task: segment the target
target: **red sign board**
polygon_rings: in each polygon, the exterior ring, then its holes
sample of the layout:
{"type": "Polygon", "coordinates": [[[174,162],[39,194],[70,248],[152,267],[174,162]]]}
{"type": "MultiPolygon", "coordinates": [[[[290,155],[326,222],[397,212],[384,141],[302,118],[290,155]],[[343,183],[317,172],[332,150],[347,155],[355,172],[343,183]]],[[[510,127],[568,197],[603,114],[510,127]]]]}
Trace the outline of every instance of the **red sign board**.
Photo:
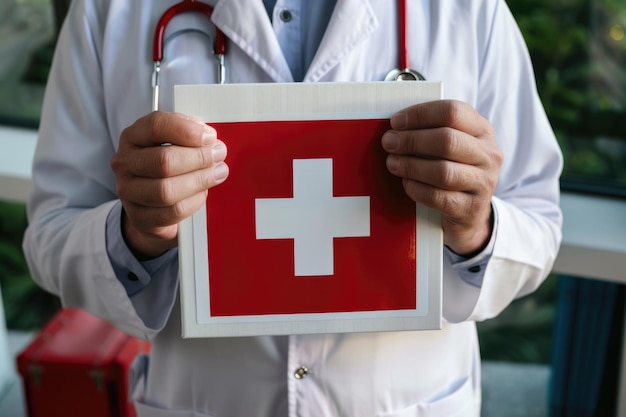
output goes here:
{"type": "Polygon", "coordinates": [[[441,83],[380,83],[313,83],[180,86],[175,87],[175,111],[199,117],[217,130],[219,138],[227,144],[230,175],[225,182],[209,190],[205,207],[180,224],[179,243],[183,337],[209,337],[434,329],[441,327],[442,235],[438,213],[416,204],[404,193],[401,179],[389,174],[380,140],[394,112],[417,102],[441,98],[441,83]]]}
{"type": "MultiPolygon", "coordinates": [[[[416,308],[416,263],[415,256],[416,218],[415,203],[404,194],[400,179],[388,173],[385,166],[385,154],[380,145],[381,134],[389,128],[388,120],[368,120],[296,121],[232,123],[212,124],[228,147],[230,175],[226,182],[210,190],[207,201],[207,221],[210,303],[212,315],[221,316],[391,310],[416,308]],[[313,182],[320,181],[324,165],[332,165],[332,195],[330,199],[315,198],[315,184],[302,190],[300,197],[313,213],[306,215],[307,208],[293,204],[295,228],[302,228],[300,234],[317,234],[335,216],[342,215],[324,208],[333,201],[348,197],[368,197],[369,205],[355,208],[367,211],[370,222],[367,236],[332,237],[332,229],[326,234],[331,236],[331,270],[319,275],[296,275],[295,257],[315,256],[321,245],[311,245],[299,254],[295,249],[296,239],[287,237],[272,239],[259,239],[256,234],[258,217],[255,208],[257,199],[294,199],[294,166],[307,160],[312,168],[302,174],[313,182]],[[315,212],[331,211],[321,218],[315,212]],[[325,161],[329,163],[315,165],[314,161],[325,161]]],[[[356,212],[346,216],[364,214],[356,212]]]]}

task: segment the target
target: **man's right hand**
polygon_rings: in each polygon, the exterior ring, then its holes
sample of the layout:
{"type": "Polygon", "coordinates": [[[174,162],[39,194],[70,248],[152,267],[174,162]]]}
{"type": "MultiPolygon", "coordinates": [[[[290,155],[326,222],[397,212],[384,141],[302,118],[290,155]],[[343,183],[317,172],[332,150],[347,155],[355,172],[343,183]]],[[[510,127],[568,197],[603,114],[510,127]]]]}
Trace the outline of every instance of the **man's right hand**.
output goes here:
{"type": "Polygon", "coordinates": [[[122,132],[117,152],[110,162],[117,181],[117,192],[123,206],[122,232],[127,244],[139,259],[143,260],[156,257],[177,245],[178,223],[198,210],[205,203],[208,189],[223,182],[230,172],[224,161],[226,154],[226,145],[217,138],[215,130],[199,120],[178,113],[154,112],[141,118],[122,132]]]}

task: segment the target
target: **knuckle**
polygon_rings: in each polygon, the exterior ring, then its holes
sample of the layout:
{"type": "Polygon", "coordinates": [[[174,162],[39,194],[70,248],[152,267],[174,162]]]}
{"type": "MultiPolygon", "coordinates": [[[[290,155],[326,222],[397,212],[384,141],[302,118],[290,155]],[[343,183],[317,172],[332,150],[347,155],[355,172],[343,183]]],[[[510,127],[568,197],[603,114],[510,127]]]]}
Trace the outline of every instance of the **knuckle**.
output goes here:
{"type": "Polygon", "coordinates": [[[111,158],[109,162],[110,167],[114,174],[118,178],[130,175],[131,169],[130,171],[131,166],[129,163],[132,161],[127,154],[127,152],[117,151],[111,158]]]}
{"type": "Polygon", "coordinates": [[[424,104],[417,105],[411,108],[410,117],[415,124],[419,126],[427,123],[428,119],[429,107],[428,103],[422,103],[424,104]]]}
{"type": "Polygon", "coordinates": [[[451,157],[455,155],[459,152],[460,144],[460,140],[459,135],[457,130],[447,127],[441,128],[441,137],[438,143],[441,148],[441,152],[442,156],[446,158],[451,157]]]}
{"type": "Polygon", "coordinates": [[[170,206],[170,214],[172,218],[177,220],[182,219],[186,217],[187,207],[187,205],[184,200],[183,201],[179,201],[174,204],[170,206]]]}
{"type": "Polygon", "coordinates": [[[440,179],[441,186],[444,188],[449,189],[453,188],[458,181],[457,178],[459,177],[456,171],[451,164],[445,161],[441,161],[440,165],[439,163],[438,175],[440,179]]]}
{"type": "Polygon", "coordinates": [[[170,147],[161,147],[157,153],[157,158],[156,164],[157,174],[164,178],[169,176],[175,169],[176,162],[175,157],[170,147]]]}
{"type": "Polygon", "coordinates": [[[139,230],[145,230],[149,228],[152,223],[153,219],[153,210],[138,206],[133,203],[127,201],[123,201],[123,207],[125,212],[127,216],[127,221],[131,223],[133,227],[139,230]]]}
{"type": "Polygon", "coordinates": [[[442,213],[450,217],[456,217],[458,212],[463,210],[462,202],[456,197],[456,193],[441,191],[435,193],[434,197],[437,205],[442,213]]]}
{"type": "Polygon", "coordinates": [[[118,154],[116,154],[111,158],[110,162],[110,166],[113,172],[117,175],[121,170],[122,165],[121,164],[120,158],[118,154]]]}
{"type": "Polygon", "coordinates": [[[173,223],[169,214],[167,210],[158,210],[153,214],[151,223],[153,227],[161,227],[168,226],[173,223]]]}
{"type": "Polygon", "coordinates": [[[499,148],[495,147],[491,154],[492,160],[498,168],[501,167],[504,162],[504,156],[502,152],[499,148]]]}
{"type": "Polygon", "coordinates": [[[121,201],[124,201],[129,200],[129,193],[127,193],[126,188],[121,181],[117,181],[116,184],[116,193],[118,197],[121,201]]]}
{"type": "Polygon", "coordinates": [[[406,180],[404,181],[403,182],[403,187],[406,194],[406,195],[410,197],[413,201],[418,202],[423,199],[423,194],[420,193],[416,182],[411,180],[406,180]]]}
{"type": "Polygon", "coordinates": [[[410,179],[418,179],[420,175],[419,164],[412,158],[400,158],[400,165],[399,169],[403,176],[410,179]]]}
{"type": "Polygon", "coordinates": [[[118,177],[115,184],[116,193],[118,197],[122,202],[126,202],[137,201],[138,194],[134,193],[132,190],[134,189],[134,185],[133,181],[118,177]]]}
{"type": "Polygon", "coordinates": [[[210,170],[201,170],[203,171],[199,171],[195,177],[196,181],[196,190],[200,191],[205,190],[206,190],[210,187],[212,183],[211,178],[211,174],[210,170]]]}
{"type": "Polygon", "coordinates": [[[154,137],[159,137],[161,132],[167,128],[169,124],[169,119],[165,112],[156,111],[156,112],[151,113],[148,119],[148,130],[150,135],[154,137]]]}
{"type": "Polygon", "coordinates": [[[458,121],[461,116],[461,103],[457,101],[453,100],[446,100],[442,102],[441,110],[441,114],[442,120],[444,125],[448,126],[453,125],[458,121]]]}
{"type": "Polygon", "coordinates": [[[174,203],[174,188],[172,182],[168,180],[161,180],[157,182],[156,188],[155,199],[155,203],[158,204],[170,205],[174,203]]]}
{"type": "Polygon", "coordinates": [[[483,127],[484,131],[482,135],[482,136],[490,138],[495,141],[495,129],[493,125],[485,119],[483,117],[483,127]]]}
{"type": "Polygon", "coordinates": [[[125,127],[120,134],[119,147],[119,148],[123,148],[127,143],[132,135],[131,132],[134,127],[134,123],[133,125],[125,127]]]}
{"type": "Polygon", "coordinates": [[[499,175],[499,171],[502,166],[504,159],[502,152],[497,147],[493,147],[491,151],[488,154],[489,162],[484,170],[483,178],[483,182],[488,190],[492,190],[496,187],[498,180],[499,175]]]}
{"type": "Polygon", "coordinates": [[[200,147],[196,153],[198,167],[207,167],[214,163],[211,148],[207,147],[200,147]]]}
{"type": "Polygon", "coordinates": [[[498,176],[496,175],[491,175],[487,172],[482,182],[484,184],[484,188],[485,192],[491,194],[495,189],[497,186],[498,180],[498,176]]]}
{"type": "Polygon", "coordinates": [[[400,143],[400,148],[404,150],[409,154],[416,155],[420,153],[420,132],[417,130],[412,130],[411,131],[407,131],[404,135],[400,135],[401,138],[400,143]]]}
{"type": "Polygon", "coordinates": [[[434,187],[429,187],[428,191],[425,192],[425,196],[426,200],[430,202],[430,206],[443,213],[445,213],[445,198],[441,190],[434,187]]]}

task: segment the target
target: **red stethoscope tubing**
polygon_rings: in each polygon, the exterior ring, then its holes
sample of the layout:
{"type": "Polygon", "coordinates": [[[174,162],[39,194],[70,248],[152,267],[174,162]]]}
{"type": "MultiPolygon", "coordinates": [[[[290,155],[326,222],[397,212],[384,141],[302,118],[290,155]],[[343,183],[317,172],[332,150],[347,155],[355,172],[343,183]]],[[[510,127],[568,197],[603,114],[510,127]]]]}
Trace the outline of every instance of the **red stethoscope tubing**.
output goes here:
{"type": "MultiPolygon", "coordinates": [[[[164,46],[164,35],[168,24],[177,15],[187,12],[195,12],[203,14],[210,20],[214,9],[209,5],[203,2],[194,0],[183,0],[166,10],[157,23],[153,40],[153,61],[162,61],[164,46]]],[[[214,53],[217,55],[224,55],[226,52],[226,37],[220,30],[216,28],[216,36],[214,46],[214,53]]]]}
{"type": "Polygon", "coordinates": [[[397,34],[398,50],[398,67],[390,71],[385,78],[386,81],[410,81],[425,80],[425,77],[417,71],[410,68],[409,65],[409,58],[407,41],[408,39],[408,23],[407,0],[397,0],[397,26],[398,30],[397,34]]]}
{"type": "MultiPolygon", "coordinates": [[[[174,17],[182,13],[191,12],[204,14],[210,21],[213,11],[213,7],[201,1],[193,0],[183,0],[166,10],[157,23],[153,40],[153,54],[154,67],[152,79],[153,93],[153,101],[152,106],[153,110],[158,110],[160,64],[163,59],[164,37],[167,26],[174,17]]],[[[424,80],[425,78],[418,72],[409,68],[407,40],[408,36],[407,25],[407,0],[397,0],[398,54],[398,68],[391,70],[384,80],[424,80]]],[[[216,28],[215,41],[213,46],[215,55],[219,62],[218,83],[223,84],[225,80],[225,71],[226,37],[223,32],[216,28]]]]}
{"type": "Polygon", "coordinates": [[[408,56],[407,39],[408,35],[407,24],[407,5],[406,0],[398,0],[397,4],[398,10],[398,51],[399,57],[398,68],[403,69],[409,68],[408,61],[408,56]]]}
{"type": "MultiPolygon", "coordinates": [[[[176,16],[183,13],[191,12],[204,14],[210,21],[213,11],[213,7],[203,2],[194,0],[184,0],[168,8],[160,18],[157,23],[153,39],[153,48],[152,52],[154,65],[152,79],[152,87],[153,91],[152,104],[152,111],[158,110],[159,92],[160,64],[163,59],[163,55],[165,39],[164,38],[166,29],[171,20],[176,16]]],[[[216,27],[215,29],[216,33],[213,48],[213,52],[218,61],[219,66],[217,75],[219,84],[223,84],[225,80],[226,35],[216,27]]]]}

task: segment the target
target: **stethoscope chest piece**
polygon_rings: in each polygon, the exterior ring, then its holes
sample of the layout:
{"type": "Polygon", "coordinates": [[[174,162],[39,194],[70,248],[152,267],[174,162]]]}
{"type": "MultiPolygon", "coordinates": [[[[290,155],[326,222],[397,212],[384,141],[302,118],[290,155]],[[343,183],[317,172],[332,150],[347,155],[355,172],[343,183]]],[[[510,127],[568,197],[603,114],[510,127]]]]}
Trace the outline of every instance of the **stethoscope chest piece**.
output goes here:
{"type": "Polygon", "coordinates": [[[424,81],[425,77],[417,71],[409,68],[401,69],[397,68],[392,70],[385,76],[385,81],[424,81]]]}

